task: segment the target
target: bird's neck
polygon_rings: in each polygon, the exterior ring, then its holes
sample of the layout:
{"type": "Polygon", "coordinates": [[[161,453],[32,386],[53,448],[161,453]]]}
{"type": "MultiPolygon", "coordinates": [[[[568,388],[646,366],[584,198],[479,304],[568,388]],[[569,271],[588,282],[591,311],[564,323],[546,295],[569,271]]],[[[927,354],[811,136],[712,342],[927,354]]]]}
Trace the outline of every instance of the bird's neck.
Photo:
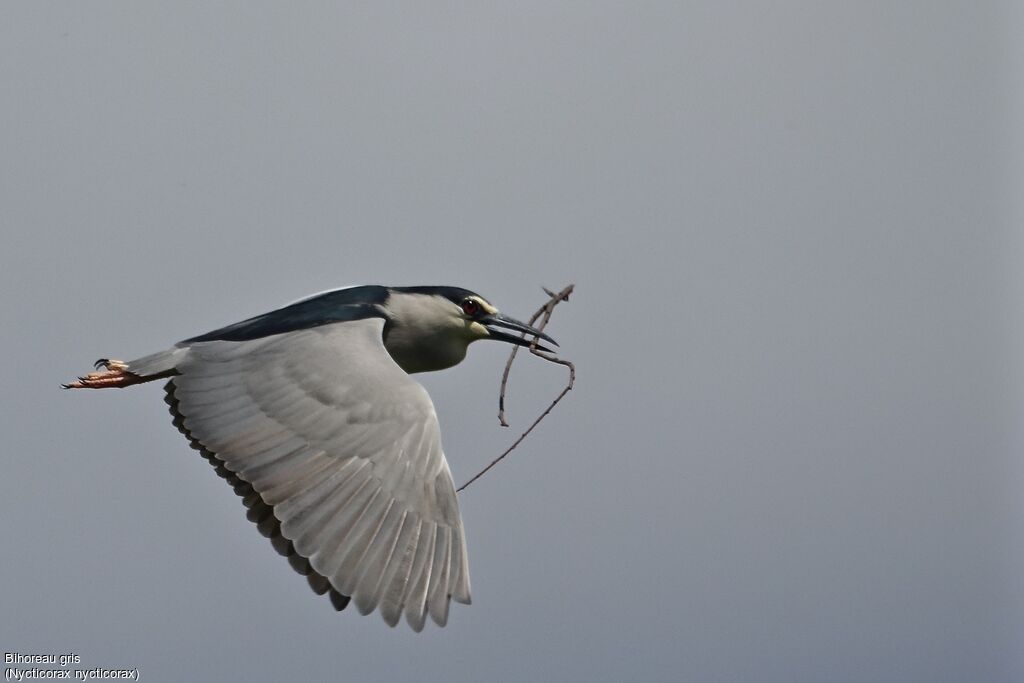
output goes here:
{"type": "Polygon", "coordinates": [[[454,335],[413,329],[401,326],[395,326],[387,330],[384,342],[385,348],[398,365],[408,374],[440,370],[454,366],[465,358],[469,341],[454,335]]]}
{"type": "Polygon", "coordinates": [[[414,373],[440,370],[454,366],[465,358],[468,345],[474,338],[466,322],[459,319],[451,314],[450,305],[431,296],[423,295],[422,298],[401,297],[388,302],[388,321],[385,326],[384,339],[385,348],[400,367],[408,373],[414,373]]]}

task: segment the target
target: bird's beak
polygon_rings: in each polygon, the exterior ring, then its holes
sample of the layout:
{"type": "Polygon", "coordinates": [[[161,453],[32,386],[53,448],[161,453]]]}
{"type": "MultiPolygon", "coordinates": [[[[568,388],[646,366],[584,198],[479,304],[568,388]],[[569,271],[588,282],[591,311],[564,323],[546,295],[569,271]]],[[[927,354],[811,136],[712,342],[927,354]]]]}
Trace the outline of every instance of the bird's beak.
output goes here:
{"type": "MultiPolygon", "coordinates": [[[[558,344],[552,337],[524,323],[501,314],[496,313],[479,319],[486,327],[489,334],[489,338],[507,342],[521,346],[528,347],[533,343],[533,337],[543,339],[558,347],[558,344]],[[499,327],[513,330],[529,335],[525,337],[511,334],[495,329],[499,327]]],[[[538,350],[550,352],[552,350],[538,344],[538,350]]]]}

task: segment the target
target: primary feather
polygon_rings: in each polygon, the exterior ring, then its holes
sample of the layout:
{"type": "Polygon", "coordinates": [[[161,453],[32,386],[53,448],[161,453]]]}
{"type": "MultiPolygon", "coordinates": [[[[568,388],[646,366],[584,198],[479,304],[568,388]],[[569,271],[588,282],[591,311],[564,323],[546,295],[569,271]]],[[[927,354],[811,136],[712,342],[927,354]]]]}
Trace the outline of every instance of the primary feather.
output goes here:
{"type": "Polygon", "coordinates": [[[266,535],[283,539],[283,549],[299,572],[309,575],[312,589],[352,598],[363,614],[379,608],[387,624],[395,625],[403,613],[413,629],[421,630],[426,612],[441,626],[446,622],[449,601],[471,602],[463,527],[451,474],[443,454],[436,414],[427,392],[393,361],[383,346],[383,318],[365,318],[238,341],[204,338],[183,342],[179,348],[127,363],[130,371],[146,374],[175,371],[166,388],[176,424],[239,491],[266,535]]]}

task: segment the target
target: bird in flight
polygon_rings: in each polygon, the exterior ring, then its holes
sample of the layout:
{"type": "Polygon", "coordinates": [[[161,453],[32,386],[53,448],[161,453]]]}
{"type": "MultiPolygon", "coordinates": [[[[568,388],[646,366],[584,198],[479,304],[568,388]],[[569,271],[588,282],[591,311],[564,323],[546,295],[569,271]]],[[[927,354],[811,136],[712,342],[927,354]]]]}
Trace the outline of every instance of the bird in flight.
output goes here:
{"type": "Polygon", "coordinates": [[[128,362],[100,359],[94,372],[62,386],[69,389],[120,388],[163,378],[173,423],[243,499],[249,518],[319,595],[327,594],[338,611],[353,601],[362,615],[379,609],[385,622],[394,627],[403,614],[415,632],[423,629],[427,614],[440,626],[446,625],[451,598],[468,605],[471,599],[465,536],[452,476],[442,450],[437,416],[427,392],[409,374],[450,368],[464,359],[469,343],[486,338],[528,347],[539,338],[555,344],[545,333],[502,314],[482,296],[462,288],[442,286],[389,287],[369,285],[327,291],[270,312],[179,342],[169,349],[128,362]]]}

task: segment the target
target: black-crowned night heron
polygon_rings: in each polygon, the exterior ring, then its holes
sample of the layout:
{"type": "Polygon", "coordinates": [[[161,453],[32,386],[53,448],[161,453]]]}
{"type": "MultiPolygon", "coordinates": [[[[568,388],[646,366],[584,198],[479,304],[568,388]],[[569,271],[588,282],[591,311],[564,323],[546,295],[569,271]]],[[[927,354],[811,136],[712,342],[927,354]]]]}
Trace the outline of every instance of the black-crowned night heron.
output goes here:
{"type": "Polygon", "coordinates": [[[166,399],[177,427],[242,497],[250,518],[318,594],[328,594],[335,608],[341,611],[352,599],[363,615],[379,607],[384,620],[393,627],[404,613],[413,630],[422,630],[427,613],[442,627],[447,621],[450,599],[469,604],[470,588],[465,539],[453,480],[442,450],[437,418],[429,395],[409,374],[451,367],[463,360],[470,342],[492,338],[526,347],[536,336],[554,342],[540,331],[505,316],[481,296],[462,288],[359,286],[330,291],[178,343],[170,349],[129,362],[100,360],[105,369],[82,377],[65,388],[116,388],[166,378],[166,399]],[[529,339],[502,330],[526,333],[529,339]]]}

